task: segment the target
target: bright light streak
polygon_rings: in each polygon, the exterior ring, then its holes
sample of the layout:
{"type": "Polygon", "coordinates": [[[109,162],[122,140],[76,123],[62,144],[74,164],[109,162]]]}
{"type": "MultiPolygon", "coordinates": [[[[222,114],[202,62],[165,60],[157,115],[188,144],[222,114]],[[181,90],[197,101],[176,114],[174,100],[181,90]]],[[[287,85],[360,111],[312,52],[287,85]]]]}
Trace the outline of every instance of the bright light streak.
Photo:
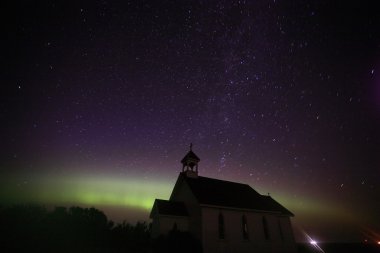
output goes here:
{"type": "Polygon", "coordinates": [[[305,231],[302,230],[304,229],[301,229],[303,233],[307,239],[308,241],[314,248],[323,253],[325,253],[323,249],[317,244],[317,241],[316,241],[309,236],[305,231]]]}
{"type": "Polygon", "coordinates": [[[379,241],[380,235],[380,233],[368,227],[363,227],[361,231],[362,234],[366,237],[365,241],[366,243],[370,242],[375,244],[380,245],[380,239],[379,241]]]}

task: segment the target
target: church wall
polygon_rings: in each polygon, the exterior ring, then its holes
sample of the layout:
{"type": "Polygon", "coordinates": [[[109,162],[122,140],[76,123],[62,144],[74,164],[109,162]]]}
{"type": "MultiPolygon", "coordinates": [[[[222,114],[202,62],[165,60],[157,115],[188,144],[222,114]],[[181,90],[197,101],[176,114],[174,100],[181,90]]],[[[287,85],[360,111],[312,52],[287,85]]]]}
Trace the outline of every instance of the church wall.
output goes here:
{"type": "Polygon", "coordinates": [[[202,228],[202,240],[204,253],[223,253],[234,252],[238,253],[251,252],[295,252],[295,247],[292,231],[290,226],[289,217],[281,217],[271,214],[260,213],[249,211],[235,210],[229,209],[204,207],[202,210],[202,219],[203,223],[202,228]],[[225,239],[219,239],[218,226],[218,219],[220,211],[223,214],[225,226],[225,239]],[[247,222],[249,239],[247,240],[243,238],[242,221],[242,216],[245,215],[247,222]],[[266,218],[269,237],[270,238],[266,239],[263,226],[263,216],[267,217],[266,218]],[[281,237],[279,226],[278,223],[280,219],[282,231],[284,236],[281,237]],[[291,235],[284,235],[290,233],[291,235]]]}
{"type": "Polygon", "coordinates": [[[152,238],[155,238],[159,236],[160,234],[160,225],[159,216],[157,215],[155,215],[152,220],[152,227],[151,234],[152,238]]]}
{"type": "Polygon", "coordinates": [[[172,195],[170,199],[172,201],[177,201],[184,202],[186,207],[189,214],[189,230],[196,238],[201,239],[201,219],[200,208],[197,200],[191,191],[190,188],[185,181],[182,181],[176,188],[172,195]]]}
{"type": "Polygon", "coordinates": [[[155,238],[159,236],[159,235],[166,234],[170,231],[171,231],[175,226],[177,230],[184,231],[188,231],[189,229],[189,218],[186,216],[180,216],[170,215],[160,214],[158,211],[157,205],[154,205],[154,206],[151,213],[152,222],[151,233],[152,238],[155,238]]]}
{"type": "MultiPolygon", "coordinates": [[[[159,233],[155,235],[166,234],[173,229],[175,225],[173,224],[176,224],[177,229],[181,231],[188,231],[188,217],[170,216],[166,216],[160,215],[157,220],[156,222],[160,223],[159,224],[159,233]]],[[[152,226],[153,228],[153,223],[152,226]]]]}
{"type": "Polygon", "coordinates": [[[170,198],[170,201],[174,201],[183,202],[187,204],[197,205],[198,203],[197,199],[195,197],[191,191],[190,188],[185,181],[181,181],[176,187],[170,198]]]}
{"type": "Polygon", "coordinates": [[[293,232],[290,221],[290,217],[286,216],[281,216],[272,214],[259,215],[261,216],[265,216],[268,225],[269,231],[269,239],[265,239],[265,234],[264,237],[265,241],[264,245],[268,245],[264,248],[268,248],[270,252],[296,252],[296,247],[293,232]]]}
{"type": "Polygon", "coordinates": [[[293,248],[295,252],[296,250],[296,244],[292,226],[291,224],[291,220],[290,218],[285,216],[286,217],[280,217],[281,227],[283,231],[284,242],[286,243],[289,248],[293,248]]]}

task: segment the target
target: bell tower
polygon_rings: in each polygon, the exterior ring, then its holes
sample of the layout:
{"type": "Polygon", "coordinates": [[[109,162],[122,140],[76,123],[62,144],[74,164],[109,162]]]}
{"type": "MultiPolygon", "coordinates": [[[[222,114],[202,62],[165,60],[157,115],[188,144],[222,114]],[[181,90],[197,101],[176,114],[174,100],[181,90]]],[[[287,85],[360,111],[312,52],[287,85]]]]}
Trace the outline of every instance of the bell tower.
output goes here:
{"type": "Polygon", "coordinates": [[[190,145],[190,150],[181,161],[182,165],[183,165],[182,170],[183,174],[184,172],[186,176],[191,177],[198,177],[198,164],[200,161],[199,157],[192,151],[192,142],[190,145]]]}

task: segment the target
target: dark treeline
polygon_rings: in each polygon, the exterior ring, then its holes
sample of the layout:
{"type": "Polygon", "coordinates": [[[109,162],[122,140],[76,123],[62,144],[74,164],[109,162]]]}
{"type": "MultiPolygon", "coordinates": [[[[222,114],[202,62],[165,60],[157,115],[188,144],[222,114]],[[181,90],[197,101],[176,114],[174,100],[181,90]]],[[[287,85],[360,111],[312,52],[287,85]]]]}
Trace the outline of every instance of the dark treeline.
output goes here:
{"type": "Polygon", "coordinates": [[[189,234],[177,231],[173,231],[167,236],[152,240],[150,237],[150,228],[148,224],[144,222],[139,222],[134,225],[124,222],[120,224],[115,224],[107,218],[104,213],[94,208],[69,207],[71,208],[57,207],[49,212],[44,206],[28,205],[19,205],[8,207],[0,207],[0,240],[2,252],[200,252],[200,243],[189,234]]]}

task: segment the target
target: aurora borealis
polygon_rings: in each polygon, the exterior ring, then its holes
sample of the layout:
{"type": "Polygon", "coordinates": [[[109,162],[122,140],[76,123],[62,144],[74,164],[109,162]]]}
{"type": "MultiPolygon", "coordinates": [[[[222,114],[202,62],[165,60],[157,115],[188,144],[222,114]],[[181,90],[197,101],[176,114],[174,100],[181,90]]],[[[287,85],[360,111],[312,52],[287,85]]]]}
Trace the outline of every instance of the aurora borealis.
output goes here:
{"type": "Polygon", "coordinates": [[[79,1],[32,1],[4,4],[2,19],[3,41],[0,112],[1,127],[0,178],[0,204],[39,203],[49,206],[60,205],[94,206],[104,211],[110,219],[133,221],[147,218],[155,198],[168,199],[181,168],[180,161],[188,150],[190,143],[194,143],[194,151],[201,159],[199,173],[203,176],[246,183],[263,194],[269,194],[295,214],[293,225],[316,239],[328,241],[362,241],[367,230],[379,233],[380,130],[380,55],[379,8],[370,1],[355,3],[344,1],[263,1],[79,1]]]}

